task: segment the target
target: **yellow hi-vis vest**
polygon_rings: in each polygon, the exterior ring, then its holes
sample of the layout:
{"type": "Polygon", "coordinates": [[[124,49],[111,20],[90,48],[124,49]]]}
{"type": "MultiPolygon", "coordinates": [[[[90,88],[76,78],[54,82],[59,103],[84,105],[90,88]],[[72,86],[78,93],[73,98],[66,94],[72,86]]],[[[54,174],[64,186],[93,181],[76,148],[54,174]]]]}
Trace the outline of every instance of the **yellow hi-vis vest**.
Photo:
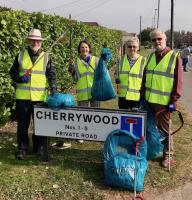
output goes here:
{"type": "Polygon", "coordinates": [[[155,53],[152,53],[148,58],[146,66],[146,81],[145,85],[146,89],[145,94],[145,98],[148,102],[163,105],[168,105],[173,87],[174,77],[174,71],[176,63],[176,59],[178,55],[178,52],[171,50],[164,56],[158,64],[156,64],[156,57],[155,53]]]}
{"type": "Polygon", "coordinates": [[[91,56],[90,60],[90,64],[88,64],[80,58],[77,58],[76,65],[75,64],[75,69],[77,77],[77,82],[76,86],[77,98],[78,101],[88,100],[92,98],[91,95],[91,89],[93,84],[94,72],[94,71],[96,67],[96,57],[92,56],[91,56]]]}
{"type": "Polygon", "coordinates": [[[131,68],[128,60],[127,55],[124,55],[121,60],[119,70],[120,88],[119,97],[125,97],[125,99],[129,100],[138,101],[140,98],[140,91],[142,83],[142,80],[145,63],[145,58],[141,56],[139,56],[137,60],[131,68]]]}
{"type": "MultiPolygon", "coordinates": [[[[47,81],[45,73],[46,73],[46,68],[48,61],[48,56],[46,53],[42,52],[39,56],[37,60],[41,57],[41,58],[38,62],[34,67],[31,73],[30,77],[30,81],[27,83],[17,83],[16,88],[16,99],[26,100],[37,101],[43,101],[46,99],[47,91],[46,92],[47,86],[47,81]],[[44,55],[44,56],[41,55],[45,54],[44,55]]],[[[30,57],[27,50],[23,51],[21,51],[18,58],[19,66],[19,75],[22,76],[26,71],[28,69],[33,65],[30,57]]]]}

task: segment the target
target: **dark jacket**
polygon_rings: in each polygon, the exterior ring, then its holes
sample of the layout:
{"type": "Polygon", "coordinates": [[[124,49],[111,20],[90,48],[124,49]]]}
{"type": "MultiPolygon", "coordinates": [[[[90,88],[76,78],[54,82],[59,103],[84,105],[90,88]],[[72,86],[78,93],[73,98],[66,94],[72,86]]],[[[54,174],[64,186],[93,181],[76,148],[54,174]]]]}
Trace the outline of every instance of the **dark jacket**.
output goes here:
{"type": "MultiPolygon", "coordinates": [[[[46,71],[46,76],[48,80],[48,82],[50,89],[51,93],[54,92],[56,92],[56,73],[54,65],[51,60],[50,58],[47,64],[46,71]]],[[[18,60],[19,54],[18,54],[15,59],[13,64],[9,72],[12,79],[15,83],[21,83],[23,82],[22,78],[19,74],[19,64],[18,60]]],[[[28,52],[31,59],[32,63],[36,63],[35,62],[39,56],[41,52],[41,50],[40,50],[35,54],[32,52],[30,48],[28,48],[28,52]]]]}

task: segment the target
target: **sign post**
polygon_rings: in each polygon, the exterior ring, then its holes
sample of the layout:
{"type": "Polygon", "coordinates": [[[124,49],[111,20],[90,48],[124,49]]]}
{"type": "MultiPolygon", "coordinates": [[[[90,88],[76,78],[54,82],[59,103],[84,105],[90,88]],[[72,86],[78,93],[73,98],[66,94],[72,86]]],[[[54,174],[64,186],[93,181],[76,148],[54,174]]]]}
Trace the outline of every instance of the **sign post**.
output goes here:
{"type": "MultiPolygon", "coordinates": [[[[66,138],[82,140],[97,141],[105,141],[109,133],[115,130],[126,130],[133,134],[139,138],[145,134],[146,116],[146,112],[142,111],[131,111],[112,109],[91,108],[81,107],[76,107],[61,109],[57,111],[44,107],[34,107],[34,125],[35,135],[44,136],[44,143],[47,144],[48,137],[66,138]]],[[[49,159],[45,152],[44,160],[49,159]]],[[[48,152],[48,147],[44,146],[45,151],[48,152]]]]}

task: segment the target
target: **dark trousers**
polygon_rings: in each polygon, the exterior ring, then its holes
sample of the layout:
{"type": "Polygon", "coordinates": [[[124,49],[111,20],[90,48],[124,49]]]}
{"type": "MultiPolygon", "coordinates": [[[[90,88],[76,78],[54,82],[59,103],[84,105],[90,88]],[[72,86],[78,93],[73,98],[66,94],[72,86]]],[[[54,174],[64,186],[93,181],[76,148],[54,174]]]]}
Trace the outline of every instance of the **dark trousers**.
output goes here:
{"type": "Polygon", "coordinates": [[[126,109],[130,110],[134,108],[139,108],[140,104],[139,101],[126,100],[124,97],[119,97],[118,99],[118,103],[119,109],[126,109]]]}
{"type": "MultiPolygon", "coordinates": [[[[29,100],[18,100],[17,98],[16,102],[16,106],[17,124],[17,135],[18,149],[21,150],[27,150],[29,145],[29,140],[28,131],[31,118],[32,117],[33,119],[34,109],[34,105],[40,102],[33,102],[29,100]]],[[[35,136],[33,132],[32,141],[33,139],[33,151],[36,152],[42,145],[42,137],[40,136],[35,136]]]]}

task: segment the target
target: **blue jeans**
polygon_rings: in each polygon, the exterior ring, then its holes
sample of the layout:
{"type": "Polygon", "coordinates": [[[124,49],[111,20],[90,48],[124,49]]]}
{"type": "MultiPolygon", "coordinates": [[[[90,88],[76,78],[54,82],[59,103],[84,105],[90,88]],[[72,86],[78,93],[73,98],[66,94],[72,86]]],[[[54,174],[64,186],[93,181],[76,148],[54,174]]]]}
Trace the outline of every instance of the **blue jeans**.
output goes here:
{"type": "Polygon", "coordinates": [[[189,61],[188,58],[182,58],[183,65],[183,69],[186,70],[188,62],[189,61]]]}

